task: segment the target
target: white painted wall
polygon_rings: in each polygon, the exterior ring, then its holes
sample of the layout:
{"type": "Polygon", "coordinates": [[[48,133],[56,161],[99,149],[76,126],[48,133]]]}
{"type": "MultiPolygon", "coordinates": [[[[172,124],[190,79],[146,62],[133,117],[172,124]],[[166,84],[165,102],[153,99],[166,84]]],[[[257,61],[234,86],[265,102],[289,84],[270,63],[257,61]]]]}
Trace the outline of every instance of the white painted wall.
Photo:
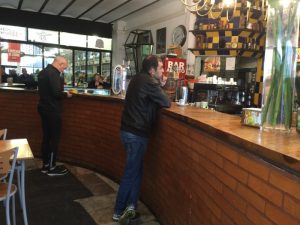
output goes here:
{"type": "MultiPolygon", "coordinates": [[[[184,25],[188,31],[193,29],[196,16],[192,14],[186,10],[180,0],[161,0],[159,4],[155,4],[155,7],[149,7],[135,15],[134,17],[130,17],[123,21],[119,21],[114,25],[113,38],[113,66],[121,63],[125,57],[124,45],[127,37],[130,32],[137,29],[151,30],[154,42],[154,49],[153,54],[156,54],[156,30],[166,27],[166,48],[172,44],[172,34],[175,28],[179,25],[184,25]]],[[[188,32],[188,36],[186,41],[183,47],[183,58],[186,58],[188,64],[193,65],[195,58],[191,52],[186,49],[193,48],[195,44],[195,39],[192,33],[188,32]]]]}

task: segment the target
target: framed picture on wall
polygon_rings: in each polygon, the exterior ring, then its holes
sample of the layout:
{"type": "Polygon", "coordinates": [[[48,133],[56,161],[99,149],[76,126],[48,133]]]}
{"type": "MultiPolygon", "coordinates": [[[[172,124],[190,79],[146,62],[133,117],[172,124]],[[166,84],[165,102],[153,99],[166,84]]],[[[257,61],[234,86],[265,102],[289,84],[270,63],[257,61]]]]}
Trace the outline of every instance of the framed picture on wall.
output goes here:
{"type": "Polygon", "coordinates": [[[159,29],[156,31],[156,54],[159,54],[166,53],[166,27],[159,29]]]}

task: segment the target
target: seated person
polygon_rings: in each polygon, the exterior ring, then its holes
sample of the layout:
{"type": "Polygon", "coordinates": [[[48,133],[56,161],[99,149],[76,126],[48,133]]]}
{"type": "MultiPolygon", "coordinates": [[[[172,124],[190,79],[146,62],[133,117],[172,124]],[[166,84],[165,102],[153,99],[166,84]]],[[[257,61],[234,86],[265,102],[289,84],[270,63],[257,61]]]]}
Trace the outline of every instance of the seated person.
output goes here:
{"type": "Polygon", "coordinates": [[[19,82],[19,78],[15,69],[10,69],[9,72],[9,76],[8,74],[7,78],[13,78],[13,83],[18,83],[19,82]]]}
{"type": "Polygon", "coordinates": [[[22,68],[22,73],[19,77],[19,82],[22,83],[26,83],[28,81],[34,81],[34,80],[32,76],[28,74],[26,68],[22,68]]]}
{"type": "Polygon", "coordinates": [[[0,84],[1,82],[6,83],[7,82],[7,78],[8,76],[5,72],[5,67],[1,65],[0,68],[0,84]]]}
{"type": "Polygon", "coordinates": [[[94,79],[89,82],[88,87],[88,88],[99,89],[104,88],[105,84],[106,86],[105,82],[106,83],[103,78],[99,73],[96,73],[94,79]]]}

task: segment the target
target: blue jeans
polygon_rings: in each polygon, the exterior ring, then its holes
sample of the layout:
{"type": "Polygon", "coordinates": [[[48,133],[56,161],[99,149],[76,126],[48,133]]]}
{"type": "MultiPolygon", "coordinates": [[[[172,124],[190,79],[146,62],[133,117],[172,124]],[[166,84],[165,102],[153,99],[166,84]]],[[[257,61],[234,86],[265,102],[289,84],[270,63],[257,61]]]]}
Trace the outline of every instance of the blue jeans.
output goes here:
{"type": "Polygon", "coordinates": [[[121,180],[116,200],[114,214],[121,215],[125,208],[129,206],[136,208],[139,197],[142,176],[143,174],[143,163],[144,155],[146,151],[148,142],[148,138],[142,137],[125,131],[121,131],[121,140],[125,147],[127,155],[126,164],[123,176],[121,180]]]}

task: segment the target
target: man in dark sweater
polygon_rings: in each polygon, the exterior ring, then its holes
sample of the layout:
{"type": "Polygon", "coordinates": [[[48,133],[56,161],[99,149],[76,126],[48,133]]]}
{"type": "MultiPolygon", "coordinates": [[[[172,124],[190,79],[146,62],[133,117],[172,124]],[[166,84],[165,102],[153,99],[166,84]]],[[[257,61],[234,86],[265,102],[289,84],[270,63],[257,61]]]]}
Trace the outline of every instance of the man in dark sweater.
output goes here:
{"type": "MultiPolygon", "coordinates": [[[[38,105],[38,111],[41,117],[43,134],[43,138],[41,147],[43,162],[43,166],[41,170],[42,173],[46,173],[50,176],[66,175],[69,171],[63,166],[56,166],[56,159],[59,141],[60,141],[61,127],[62,100],[65,95],[63,88],[63,82],[61,78],[61,73],[68,67],[68,63],[66,59],[61,56],[57,56],[54,60],[52,64],[48,64],[46,68],[41,71],[38,75],[38,92],[40,97],[38,105]]],[[[67,97],[73,96],[67,92],[67,97]]]]}
{"type": "Polygon", "coordinates": [[[162,61],[158,56],[150,55],[143,60],[142,67],[142,71],[131,79],[126,93],[125,104],[121,121],[121,139],[126,149],[127,159],[124,173],[120,183],[120,185],[116,200],[113,218],[114,221],[119,221],[120,225],[128,224],[136,215],[136,211],[141,183],[143,168],[143,160],[147,147],[150,132],[155,120],[158,109],[165,107],[170,107],[170,100],[161,87],[162,74],[164,70],[162,61]]]}

